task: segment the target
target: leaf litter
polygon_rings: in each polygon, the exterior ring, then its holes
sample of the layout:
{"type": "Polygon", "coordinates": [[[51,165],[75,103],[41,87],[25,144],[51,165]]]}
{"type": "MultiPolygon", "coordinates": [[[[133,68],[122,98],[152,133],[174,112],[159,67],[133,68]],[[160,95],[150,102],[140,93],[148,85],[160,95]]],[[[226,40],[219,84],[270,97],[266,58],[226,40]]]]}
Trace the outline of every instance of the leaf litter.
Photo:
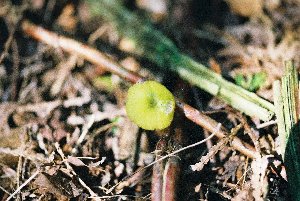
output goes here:
{"type": "MultiPolygon", "coordinates": [[[[4,33],[1,39],[0,76],[1,95],[0,112],[0,196],[2,200],[10,199],[57,200],[86,200],[90,197],[103,200],[126,199],[149,199],[152,169],[145,167],[153,162],[155,158],[154,150],[160,137],[152,133],[142,133],[126,116],[123,108],[129,83],[118,77],[85,62],[75,54],[67,54],[58,48],[52,48],[27,37],[17,26],[25,19],[34,20],[38,16],[38,24],[45,24],[56,33],[69,36],[79,41],[84,41],[90,37],[89,43],[98,48],[114,60],[147,77],[155,77],[176,89],[175,85],[184,85],[192,92],[192,87],[177,78],[173,81],[168,80],[162,72],[153,72],[143,67],[154,65],[134,55],[126,54],[116,48],[129,49],[131,44],[123,42],[108,24],[92,19],[84,2],[68,3],[53,1],[31,0],[18,3],[11,1],[1,1],[0,26],[4,33]],[[111,85],[98,85],[93,81],[99,77],[109,75],[115,85],[111,88],[105,88],[111,85]]],[[[168,1],[161,0],[161,11],[146,1],[137,1],[135,10],[146,9],[152,21],[165,31],[186,52],[202,60],[211,60],[211,68],[218,72],[235,78],[240,75],[244,81],[250,80],[244,87],[252,88],[257,94],[272,101],[272,82],[283,75],[282,64],[284,59],[294,59],[295,66],[299,67],[300,40],[299,35],[299,1],[293,0],[269,1],[254,1],[260,5],[253,6],[253,12],[247,13],[239,7],[235,1],[228,1],[229,7],[219,13],[227,16],[234,23],[224,24],[220,27],[206,30],[207,26],[215,27],[214,22],[207,22],[202,31],[219,35],[221,40],[213,39],[215,43],[202,37],[193,37],[186,31],[192,29],[192,33],[200,33],[192,6],[195,1],[186,1],[184,9],[180,9],[180,2],[165,8],[168,1]],[[266,80],[253,87],[250,81],[260,72],[266,73],[266,80]],[[209,51],[204,48],[207,44],[213,48],[209,51]],[[168,29],[169,25],[176,29],[172,30],[168,29]],[[184,18],[190,22],[182,23],[184,18]],[[221,42],[222,48],[217,47],[221,42]],[[258,17],[252,14],[259,13],[258,17]]],[[[238,123],[243,123],[241,131],[236,133],[243,140],[260,148],[258,156],[253,160],[230,148],[232,137],[228,136],[218,141],[213,138],[208,140],[214,145],[207,150],[204,145],[186,150],[176,156],[183,162],[180,180],[180,187],[177,193],[182,194],[181,198],[192,200],[202,199],[211,200],[276,200],[286,196],[286,184],[284,178],[272,168],[272,161],[277,161],[276,166],[283,168],[281,160],[276,151],[277,133],[275,124],[256,130],[257,120],[248,118],[241,119],[229,117],[233,110],[221,102],[216,102],[214,107],[210,107],[213,100],[201,91],[195,89],[193,93],[180,93],[183,99],[206,111],[213,112],[209,115],[228,129],[237,128],[238,123]],[[268,189],[271,178],[282,184],[268,189]],[[193,102],[185,96],[199,97],[199,93],[202,100],[193,102]],[[249,133],[249,126],[252,127],[253,137],[249,133]],[[190,165],[199,171],[190,171],[190,165]],[[275,171],[278,177],[271,177],[275,171]],[[242,131],[249,134],[245,136],[242,131]]],[[[182,146],[186,147],[203,137],[202,129],[183,121],[177,127],[187,134],[182,146]]],[[[166,155],[172,150],[161,152],[166,155]]],[[[221,19],[214,17],[216,21],[221,19]]],[[[222,6],[228,5],[223,2],[222,6]]]]}

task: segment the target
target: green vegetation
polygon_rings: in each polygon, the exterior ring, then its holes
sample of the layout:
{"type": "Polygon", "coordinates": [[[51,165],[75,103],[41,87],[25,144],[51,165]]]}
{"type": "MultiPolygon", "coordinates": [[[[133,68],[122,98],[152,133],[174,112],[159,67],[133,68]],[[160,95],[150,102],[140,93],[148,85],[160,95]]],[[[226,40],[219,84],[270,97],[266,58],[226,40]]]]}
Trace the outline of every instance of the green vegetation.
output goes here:
{"type": "Polygon", "coordinates": [[[278,126],[278,130],[280,139],[280,145],[282,154],[286,168],[287,176],[289,184],[289,190],[293,200],[300,200],[300,139],[299,114],[298,107],[299,97],[298,74],[292,62],[288,61],[285,65],[286,67],[285,76],[282,78],[280,86],[280,81],[276,81],[273,86],[274,92],[274,101],[276,110],[276,114],[278,126]]]}
{"type": "Polygon", "coordinates": [[[260,88],[261,87],[262,87],[266,80],[267,76],[267,74],[263,72],[258,72],[260,73],[256,73],[245,77],[243,76],[245,75],[239,74],[234,77],[236,84],[248,90],[249,91],[254,92],[260,88]]]}

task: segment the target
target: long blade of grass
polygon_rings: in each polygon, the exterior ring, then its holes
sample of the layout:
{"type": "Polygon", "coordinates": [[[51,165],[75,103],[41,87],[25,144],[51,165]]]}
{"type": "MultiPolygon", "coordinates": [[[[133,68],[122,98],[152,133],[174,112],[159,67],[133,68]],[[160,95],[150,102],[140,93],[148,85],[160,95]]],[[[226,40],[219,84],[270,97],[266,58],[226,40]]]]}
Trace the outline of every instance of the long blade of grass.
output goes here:
{"type": "Polygon", "coordinates": [[[290,61],[285,63],[285,74],[281,81],[281,89],[280,86],[280,82],[276,81],[273,86],[274,86],[274,100],[276,111],[275,111],[277,119],[279,136],[280,136],[280,143],[282,154],[286,168],[287,175],[289,186],[290,195],[292,198],[292,200],[300,200],[300,137],[299,116],[298,111],[299,93],[298,74],[292,62],[290,61]]]}

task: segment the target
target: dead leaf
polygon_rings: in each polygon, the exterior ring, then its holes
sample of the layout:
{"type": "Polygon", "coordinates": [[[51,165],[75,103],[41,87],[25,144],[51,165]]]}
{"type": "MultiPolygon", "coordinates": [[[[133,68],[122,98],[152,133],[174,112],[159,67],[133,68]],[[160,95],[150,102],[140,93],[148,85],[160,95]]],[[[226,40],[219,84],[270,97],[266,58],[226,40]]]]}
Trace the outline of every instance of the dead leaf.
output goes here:
{"type": "Polygon", "coordinates": [[[60,199],[58,200],[68,200],[68,197],[63,194],[57,187],[53,185],[47,177],[43,174],[39,174],[33,184],[37,186],[36,193],[43,194],[41,195],[47,194],[51,194],[56,195],[54,196],[60,199]]]}
{"type": "Polygon", "coordinates": [[[230,178],[232,181],[236,181],[237,179],[235,178],[237,171],[240,166],[241,162],[240,157],[239,155],[233,155],[225,162],[224,167],[225,169],[221,176],[217,177],[219,179],[224,181],[223,184],[224,186],[230,178]]]}
{"type": "Polygon", "coordinates": [[[82,187],[81,186],[77,180],[73,176],[71,179],[71,177],[60,170],[58,170],[52,175],[45,173],[39,175],[38,179],[36,179],[35,184],[45,189],[43,190],[48,193],[53,194],[62,198],[73,198],[79,196],[83,191],[82,187]],[[42,175],[44,176],[39,176],[42,175]]]}
{"type": "Polygon", "coordinates": [[[65,31],[70,32],[74,31],[76,27],[78,19],[75,17],[75,9],[74,5],[70,3],[71,4],[66,5],[61,14],[57,20],[57,24],[62,27],[65,31]]]}
{"type": "Polygon", "coordinates": [[[263,0],[226,0],[230,7],[233,12],[239,15],[246,17],[254,17],[262,13],[263,0]]]}
{"type": "Polygon", "coordinates": [[[12,103],[3,103],[1,104],[0,105],[0,133],[7,135],[9,133],[10,129],[9,125],[8,124],[8,119],[11,113],[16,110],[17,105],[12,103]]]}
{"type": "Polygon", "coordinates": [[[71,156],[68,156],[67,158],[67,162],[68,162],[76,166],[86,166],[79,158],[71,156]]]}

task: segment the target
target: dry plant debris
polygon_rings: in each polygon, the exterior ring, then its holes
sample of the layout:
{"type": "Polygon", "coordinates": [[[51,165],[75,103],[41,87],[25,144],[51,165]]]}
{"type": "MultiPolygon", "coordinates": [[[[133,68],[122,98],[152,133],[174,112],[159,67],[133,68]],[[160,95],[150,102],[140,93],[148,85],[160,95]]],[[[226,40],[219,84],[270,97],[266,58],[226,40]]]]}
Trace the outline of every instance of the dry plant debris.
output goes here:
{"type": "MultiPolygon", "coordinates": [[[[204,92],[195,88],[169,71],[156,71],[155,64],[144,58],[127,52],[134,48],[134,44],[119,35],[112,25],[101,19],[93,17],[87,1],[23,0],[7,0],[0,2],[0,194],[1,200],[207,200],[289,200],[284,164],[280,155],[279,141],[276,119],[263,124],[257,119],[244,115],[204,92]],[[157,80],[166,85],[177,98],[174,120],[170,127],[159,132],[145,131],[137,127],[126,115],[125,102],[129,85],[146,79],[157,80]]],[[[213,0],[206,4],[195,0],[177,1],[159,0],[156,4],[147,0],[125,1],[125,6],[148,20],[174,41],[181,51],[210,66],[216,73],[231,77],[233,81],[273,103],[272,83],[282,77],[284,60],[292,59],[299,73],[300,31],[300,2],[296,0],[217,1],[213,0]]]]}

